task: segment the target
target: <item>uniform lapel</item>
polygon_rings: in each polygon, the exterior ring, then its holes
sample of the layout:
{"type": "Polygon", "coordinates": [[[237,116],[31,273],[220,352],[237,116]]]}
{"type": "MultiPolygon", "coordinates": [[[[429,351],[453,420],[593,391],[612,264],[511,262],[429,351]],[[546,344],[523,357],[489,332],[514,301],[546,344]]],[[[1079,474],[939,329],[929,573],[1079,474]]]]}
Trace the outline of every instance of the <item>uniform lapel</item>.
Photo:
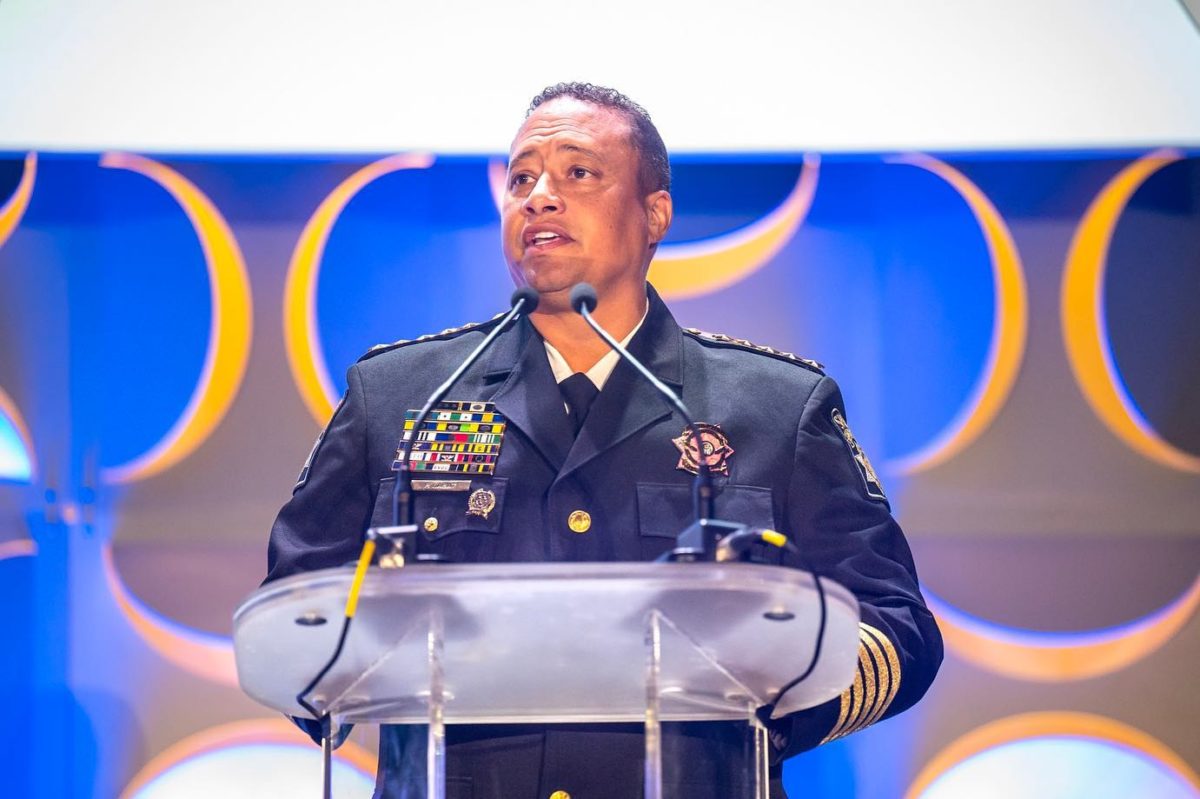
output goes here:
{"type": "MultiPolygon", "coordinates": [[[[560,480],[639,431],[671,415],[672,411],[663,397],[629,365],[622,360],[616,367],[592,406],[583,426],[558,475],[560,480]]],[[[648,287],[650,306],[646,321],[630,343],[629,351],[645,364],[655,376],[678,391],[682,384],[682,332],[666,307],[652,287],[648,287]]]]}
{"type": "Polygon", "coordinates": [[[497,409],[506,419],[507,423],[523,432],[556,472],[560,470],[566,458],[573,434],[563,403],[562,395],[553,376],[543,342],[526,318],[522,318],[516,326],[497,340],[489,360],[485,377],[491,381],[504,381],[492,399],[497,409]]]}

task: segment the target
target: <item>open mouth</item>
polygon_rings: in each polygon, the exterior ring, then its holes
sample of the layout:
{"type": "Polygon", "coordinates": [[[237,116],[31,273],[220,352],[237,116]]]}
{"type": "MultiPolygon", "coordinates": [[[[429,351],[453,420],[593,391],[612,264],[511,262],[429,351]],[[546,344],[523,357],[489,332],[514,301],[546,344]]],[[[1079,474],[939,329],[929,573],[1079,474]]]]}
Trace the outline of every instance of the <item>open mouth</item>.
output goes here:
{"type": "Polygon", "coordinates": [[[523,237],[524,243],[527,248],[541,251],[555,248],[571,241],[570,237],[559,231],[542,229],[544,230],[527,231],[523,237]]]}

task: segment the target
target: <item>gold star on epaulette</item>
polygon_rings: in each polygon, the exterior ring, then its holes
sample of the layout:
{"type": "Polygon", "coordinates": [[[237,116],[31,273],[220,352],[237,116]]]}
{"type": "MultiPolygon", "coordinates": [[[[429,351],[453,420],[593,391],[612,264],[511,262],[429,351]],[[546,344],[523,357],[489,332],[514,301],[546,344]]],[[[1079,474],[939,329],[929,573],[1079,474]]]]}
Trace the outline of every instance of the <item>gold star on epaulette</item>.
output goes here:
{"type": "Polygon", "coordinates": [[[389,343],[374,345],[359,359],[360,362],[395,348],[411,344],[450,337],[457,334],[490,325],[503,317],[505,313],[500,313],[486,321],[469,323],[461,326],[448,328],[437,333],[425,334],[410,340],[402,339],[389,343]]]}
{"type": "Polygon", "coordinates": [[[881,631],[865,623],[860,623],[860,641],[857,671],[853,684],[841,695],[839,715],[836,723],[821,743],[826,743],[865,728],[881,718],[896,696],[901,680],[899,660],[894,645],[881,631]]]}
{"type": "Polygon", "coordinates": [[[701,340],[724,345],[739,347],[803,365],[815,371],[823,373],[824,367],[817,361],[801,357],[789,352],[778,350],[769,346],[756,344],[745,339],[732,337],[725,334],[705,332],[695,328],[684,328],[686,332],[701,340]]]}

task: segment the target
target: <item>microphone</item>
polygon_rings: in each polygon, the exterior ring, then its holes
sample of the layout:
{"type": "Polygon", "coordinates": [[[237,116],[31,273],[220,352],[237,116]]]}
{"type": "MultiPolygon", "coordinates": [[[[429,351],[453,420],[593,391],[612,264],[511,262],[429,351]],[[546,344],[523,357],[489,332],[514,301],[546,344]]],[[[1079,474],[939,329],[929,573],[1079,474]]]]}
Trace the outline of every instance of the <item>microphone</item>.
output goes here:
{"type": "MultiPolygon", "coordinates": [[[[369,530],[368,536],[410,536],[409,541],[417,542],[412,496],[409,460],[420,429],[436,405],[441,402],[452,387],[502,332],[510,326],[519,315],[532,313],[539,304],[539,293],[531,287],[523,285],[514,291],[510,299],[510,310],[458,367],[430,396],[418,413],[409,436],[402,436],[399,446],[400,455],[392,499],[392,527],[369,530]]],[[[420,557],[420,553],[414,552],[415,557],[420,557]]]]}
{"type": "MultiPolygon", "coordinates": [[[[589,313],[597,307],[598,303],[598,297],[594,287],[587,283],[578,283],[572,289],[570,295],[570,302],[571,306],[576,312],[582,314],[585,310],[589,313]]],[[[605,337],[603,332],[600,332],[601,338],[605,337]]]]}
{"type": "MultiPolygon", "coordinates": [[[[704,452],[701,434],[689,411],[678,395],[663,383],[595,321],[591,314],[598,303],[597,293],[589,283],[578,283],[570,292],[570,304],[606,344],[653,386],[667,402],[684,420],[693,438],[697,451],[697,475],[693,484],[694,500],[694,511],[697,521],[703,526],[712,519],[714,498],[711,474],[704,452]]],[[[702,547],[705,552],[710,551],[712,547],[702,547]]]]}

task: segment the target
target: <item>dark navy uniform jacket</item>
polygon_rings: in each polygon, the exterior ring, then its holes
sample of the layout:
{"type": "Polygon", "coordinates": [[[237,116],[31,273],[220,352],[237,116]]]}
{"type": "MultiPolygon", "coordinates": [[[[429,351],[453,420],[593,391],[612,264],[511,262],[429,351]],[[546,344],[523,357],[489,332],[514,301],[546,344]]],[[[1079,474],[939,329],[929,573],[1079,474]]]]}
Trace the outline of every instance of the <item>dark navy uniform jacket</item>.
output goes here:
{"type": "MultiPolygon", "coordinates": [[[[739,341],[681,329],[652,288],[649,313],[628,347],[659,378],[679,392],[698,422],[720,425],[729,442],[728,475],[717,475],[716,517],[783,531],[804,551],[808,567],[850,589],[861,603],[860,660],[856,683],[839,699],[773,723],[772,738],[779,760],[907,709],[925,693],[943,657],[940,634],[921,596],[909,549],[866,458],[848,430],[840,389],[815,364],[739,341]]],[[[504,332],[447,397],[452,400],[491,401],[508,422],[494,476],[468,476],[495,494],[495,509],[485,518],[467,513],[466,492],[416,492],[416,520],[438,519],[429,547],[458,562],[651,560],[673,546],[673,537],[692,519],[691,474],[678,468],[681,453],[671,441],[683,433],[684,421],[623,361],[615,368],[575,439],[540,336],[526,319],[504,332]],[[591,514],[587,532],[572,532],[567,519],[577,509],[591,514]]],[[[368,525],[390,523],[391,468],[407,409],[416,409],[484,337],[495,321],[376,349],[349,369],[347,392],[309,459],[292,498],[279,513],[270,538],[268,580],[353,561],[368,525]]],[[[577,799],[641,797],[643,745],[639,725],[448,727],[448,796],[481,799],[543,799],[560,790],[577,799]]],[[[665,780],[690,799],[723,799],[738,792],[746,755],[744,723],[672,724],[663,744],[670,763],[665,780]]],[[[413,728],[386,727],[382,730],[378,796],[409,796],[424,770],[423,733],[413,728]]],[[[772,795],[782,796],[776,762],[772,795]]]]}

